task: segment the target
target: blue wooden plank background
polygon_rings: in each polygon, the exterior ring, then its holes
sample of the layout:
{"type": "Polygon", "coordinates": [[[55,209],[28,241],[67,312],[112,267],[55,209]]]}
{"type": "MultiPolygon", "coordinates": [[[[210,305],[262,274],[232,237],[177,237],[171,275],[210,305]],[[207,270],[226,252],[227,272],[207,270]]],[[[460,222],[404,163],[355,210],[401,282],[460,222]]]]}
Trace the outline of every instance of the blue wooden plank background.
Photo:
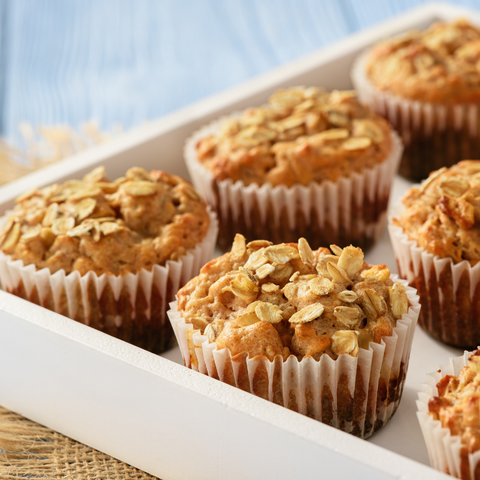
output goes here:
{"type": "MultiPolygon", "coordinates": [[[[145,120],[155,118],[335,41],[352,32],[371,25],[423,2],[415,0],[42,0],[0,0],[0,134],[18,143],[18,124],[25,120],[33,125],[67,123],[75,126],[94,117],[105,130],[117,122],[128,128],[145,120]]],[[[457,4],[480,9],[480,1],[461,0],[457,4]]]]}

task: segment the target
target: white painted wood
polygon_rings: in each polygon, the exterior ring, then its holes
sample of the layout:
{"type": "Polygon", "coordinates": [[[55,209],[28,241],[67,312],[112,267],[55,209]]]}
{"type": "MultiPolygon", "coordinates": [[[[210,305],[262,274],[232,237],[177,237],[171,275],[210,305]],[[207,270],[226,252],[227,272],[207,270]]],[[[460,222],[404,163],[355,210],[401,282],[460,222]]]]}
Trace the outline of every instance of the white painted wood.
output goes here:
{"type": "MultiPolygon", "coordinates": [[[[422,331],[416,331],[403,399],[393,419],[369,441],[364,441],[187,369],[176,363],[182,361],[177,348],[159,357],[0,291],[0,404],[69,436],[164,479],[226,479],[359,478],[439,479],[448,477],[426,466],[428,459],[415,414],[416,394],[427,373],[451,356],[458,356],[459,350],[439,344],[422,331]]],[[[80,176],[102,163],[111,177],[120,176],[130,165],[164,169],[187,177],[182,158],[183,141],[196,128],[225,113],[262,102],[274,89],[293,84],[322,85],[328,88],[350,88],[349,69],[357,53],[379,39],[412,28],[422,28],[437,19],[449,19],[467,15],[473,21],[480,24],[480,14],[443,3],[430,3],[369,29],[352,35],[336,44],[134,130],[111,142],[75,156],[0,188],[0,213],[10,208],[16,196],[29,188],[80,176]]],[[[384,237],[367,255],[366,261],[387,263],[395,272],[395,260],[386,232],[384,237]]],[[[399,198],[411,184],[397,177],[391,198],[399,198]]]]}
{"type": "Polygon", "coordinates": [[[414,479],[421,475],[426,479],[443,478],[434,470],[316,421],[222,383],[49,311],[0,291],[0,366],[0,404],[91,446],[164,479],[263,479],[320,478],[343,479],[355,472],[355,478],[382,479],[391,478],[414,479]]]}

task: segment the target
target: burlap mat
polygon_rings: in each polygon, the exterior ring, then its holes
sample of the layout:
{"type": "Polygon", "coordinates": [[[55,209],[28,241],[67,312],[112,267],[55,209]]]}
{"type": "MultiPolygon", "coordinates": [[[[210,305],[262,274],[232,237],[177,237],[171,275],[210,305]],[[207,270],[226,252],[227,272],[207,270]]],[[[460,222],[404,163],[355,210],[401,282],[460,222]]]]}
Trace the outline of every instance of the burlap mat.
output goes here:
{"type": "Polygon", "coordinates": [[[0,480],[7,480],[33,478],[40,478],[44,480],[155,480],[156,478],[126,464],[27,419],[0,406],[0,480]]]}

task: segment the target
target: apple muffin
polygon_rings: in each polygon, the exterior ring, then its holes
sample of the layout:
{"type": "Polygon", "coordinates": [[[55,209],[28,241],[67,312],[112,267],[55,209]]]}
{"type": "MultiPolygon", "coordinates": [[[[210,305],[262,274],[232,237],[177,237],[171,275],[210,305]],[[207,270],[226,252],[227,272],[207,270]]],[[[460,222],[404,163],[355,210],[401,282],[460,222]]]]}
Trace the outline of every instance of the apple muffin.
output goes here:
{"type": "Polygon", "coordinates": [[[480,29],[464,18],[449,22],[436,22],[423,31],[411,31],[376,44],[356,62],[352,74],[352,78],[362,100],[376,112],[386,117],[401,135],[405,144],[404,154],[400,167],[400,173],[410,179],[418,181],[426,178],[431,171],[445,166],[449,167],[463,158],[478,158],[480,154],[478,123],[480,96],[480,29]]]}
{"type": "Polygon", "coordinates": [[[419,186],[412,187],[402,199],[403,207],[399,208],[391,222],[390,231],[401,277],[407,279],[417,290],[421,299],[422,309],[419,322],[422,328],[443,342],[470,349],[480,344],[480,327],[478,313],[480,306],[479,264],[480,256],[480,161],[462,161],[448,169],[444,167],[434,172],[419,186]]]}
{"type": "Polygon", "coordinates": [[[433,381],[426,385],[423,392],[419,396],[419,406],[420,410],[418,416],[433,466],[438,469],[459,478],[466,480],[480,479],[480,414],[480,351],[476,350],[451,360],[450,364],[443,365],[440,371],[431,374],[433,381]]]}
{"type": "Polygon", "coordinates": [[[200,130],[188,140],[185,152],[187,165],[196,187],[217,211],[222,226],[218,243],[225,250],[229,248],[236,233],[242,233],[247,239],[266,238],[276,243],[295,241],[302,235],[316,248],[322,244],[334,243],[344,246],[354,243],[366,248],[374,242],[382,228],[392,180],[401,154],[401,143],[385,120],[372,112],[358,101],[354,91],[327,91],[314,87],[294,87],[274,92],[266,105],[248,109],[241,114],[222,119],[200,130]]]}
{"type": "MultiPolygon", "coordinates": [[[[169,275],[169,262],[179,263],[176,269],[182,270],[182,257],[198,249],[197,271],[190,272],[190,277],[196,274],[200,265],[210,257],[213,248],[211,228],[215,229],[205,203],[189,183],[180,178],[161,171],[148,172],[138,167],[130,168],[124,177],[111,181],[106,178],[104,167],[98,167],[80,180],[69,180],[64,183],[33,189],[17,198],[15,208],[5,216],[0,230],[1,276],[3,287],[8,291],[84,323],[153,351],[160,351],[169,344],[172,336],[169,324],[165,319],[166,307],[181,284],[169,275]]],[[[187,282],[186,273],[180,281],[187,282]]]]}
{"type": "Polygon", "coordinates": [[[408,363],[409,341],[404,342],[416,322],[412,319],[411,300],[403,283],[392,281],[387,265],[366,265],[362,249],[353,246],[312,249],[303,237],[296,243],[273,245],[270,241],[258,240],[247,243],[242,235],[237,235],[231,251],[205,265],[197,276],[178,292],[176,313],[171,316],[186,365],[260,396],[362,437],[369,436],[389,419],[399,402],[408,363]],[[395,364],[382,366],[385,344],[394,349],[398,347],[395,364]],[[397,342],[397,328],[408,316],[408,326],[401,330],[402,341],[397,342]]]}

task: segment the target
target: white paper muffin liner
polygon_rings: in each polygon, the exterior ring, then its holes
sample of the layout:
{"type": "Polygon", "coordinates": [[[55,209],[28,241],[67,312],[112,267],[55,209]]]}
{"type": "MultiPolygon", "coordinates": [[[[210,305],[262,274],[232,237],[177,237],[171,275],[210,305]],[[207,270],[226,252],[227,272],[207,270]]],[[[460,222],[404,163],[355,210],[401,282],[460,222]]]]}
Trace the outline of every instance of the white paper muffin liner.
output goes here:
{"type": "MultiPolygon", "coordinates": [[[[26,299],[70,318],[157,353],[170,346],[173,337],[166,313],[169,304],[175,297],[176,292],[199,272],[200,268],[212,258],[218,231],[218,223],[215,213],[208,207],[210,226],[203,240],[176,261],[168,260],[164,266],[154,265],[151,271],[143,269],[137,274],[128,273],[124,275],[103,274],[99,276],[92,271],[82,276],[76,270],[67,275],[63,269],[52,274],[48,268],[37,270],[34,264],[25,265],[22,260],[13,261],[9,256],[0,251],[0,284],[4,290],[26,299]]],[[[0,225],[6,220],[4,216],[0,221],[0,225]]]]}
{"type": "Polygon", "coordinates": [[[351,78],[361,102],[369,106],[373,111],[387,119],[399,133],[405,145],[405,149],[400,167],[400,174],[415,181],[419,181],[427,177],[430,172],[445,166],[449,167],[463,159],[480,157],[480,104],[476,103],[454,105],[430,103],[405,99],[377,89],[370,81],[366,74],[366,60],[370,51],[361,54],[354,63],[351,73],[351,78]]]}
{"type": "Polygon", "coordinates": [[[394,224],[393,218],[400,218],[403,207],[400,203],[392,211],[388,227],[389,232],[398,267],[399,276],[408,281],[411,286],[417,289],[422,309],[419,319],[419,325],[430,334],[445,343],[464,348],[475,348],[480,342],[480,262],[473,266],[466,260],[455,264],[451,258],[441,258],[428,252],[408,237],[401,227],[394,224]]]}
{"type": "Polygon", "coordinates": [[[335,360],[324,354],[318,361],[310,357],[299,360],[292,355],[284,362],[280,355],[270,362],[264,355],[248,359],[246,353],[232,357],[228,349],[217,350],[214,343],[209,343],[207,337],[194,328],[192,324],[186,322],[177,309],[177,302],[172,302],[168,313],[186,366],[202,373],[350,433],[363,438],[369,437],[389,420],[398,407],[407,370],[414,331],[420,309],[420,305],[415,290],[407,286],[406,282],[392,276],[392,280],[402,282],[406,287],[411,306],[406,314],[398,320],[391,336],[384,336],[379,344],[371,342],[368,350],[360,348],[357,358],[344,353],[335,360]]]}
{"type": "Polygon", "coordinates": [[[375,243],[384,230],[390,189],[402,155],[403,145],[397,133],[391,130],[392,151],[386,160],[370,169],[341,178],[336,182],[312,183],[308,186],[298,185],[292,187],[252,184],[246,187],[242,181],[233,182],[229,180],[215,181],[211,172],[197,160],[195,147],[200,138],[217,133],[221,124],[228,117],[224,117],[198,130],[187,141],[185,147],[185,159],[194,186],[218,214],[220,223],[219,246],[225,250],[229,249],[236,233],[241,233],[249,240],[264,238],[276,243],[295,242],[303,235],[314,248],[333,243],[343,246],[353,244],[365,250],[375,243]]]}
{"type": "Polygon", "coordinates": [[[446,375],[459,375],[463,367],[467,365],[471,352],[466,351],[463,355],[455,358],[451,358],[449,363],[441,366],[440,371],[429,373],[427,383],[422,385],[422,391],[418,393],[417,408],[418,410],[417,415],[425,441],[432,467],[443,472],[445,472],[458,478],[471,479],[480,478],[479,475],[475,476],[475,470],[480,461],[480,450],[473,453],[462,452],[460,437],[451,434],[449,428],[443,428],[439,420],[435,420],[432,416],[428,414],[428,403],[431,397],[438,396],[437,383],[446,375]],[[468,464],[462,465],[462,455],[464,459],[468,464]]]}

